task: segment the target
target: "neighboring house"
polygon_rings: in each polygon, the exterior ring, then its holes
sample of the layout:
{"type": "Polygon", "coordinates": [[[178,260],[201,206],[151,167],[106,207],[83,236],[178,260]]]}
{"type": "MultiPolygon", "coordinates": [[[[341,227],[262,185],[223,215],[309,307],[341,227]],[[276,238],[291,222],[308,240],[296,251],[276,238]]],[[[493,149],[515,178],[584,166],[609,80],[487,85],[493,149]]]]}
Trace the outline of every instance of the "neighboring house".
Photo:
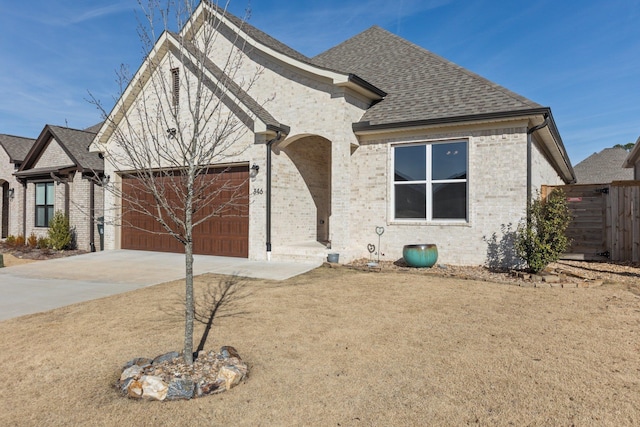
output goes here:
{"type": "Polygon", "coordinates": [[[25,157],[15,175],[24,187],[23,196],[20,200],[24,213],[20,221],[20,233],[27,237],[33,232],[38,238],[47,236],[49,222],[55,212],[60,211],[67,215],[74,234],[77,247],[83,250],[93,250],[98,247],[97,220],[103,213],[103,193],[100,180],[103,170],[103,161],[98,154],[88,152],[88,147],[95,135],[95,129],[80,130],[50,125],[46,125],[25,157]]]}
{"type": "Polygon", "coordinates": [[[610,183],[614,181],[629,180],[633,180],[633,171],[624,168],[623,165],[629,153],[624,148],[616,147],[604,149],[598,153],[594,153],[573,167],[576,175],[577,184],[601,184],[610,183]]]}
{"type": "Polygon", "coordinates": [[[633,148],[626,158],[624,162],[624,168],[633,168],[633,177],[632,179],[636,180],[640,180],[640,136],[636,142],[633,148]]]}
{"type": "Polygon", "coordinates": [[[22,225],[23,205],[21,202],[23,199],[23,187],[17,180],[13,174],[18,170],[35,141],[34,139],[2,134],[0,137],[0,188],[1,192],[0,207],[0,238],[3,239],[10,235],[16,236],[22,233],[21,223],[22,225]]]}
{"type": "MultiPolygon", "coordinates": [[[[208,59],[207,86],[223,88],[235,103],[229,109],[245,122],[250,132],[239,143],[241,154],[223,161],[236,167],[232,172],[247,180],[247,222],[233,227],[235,235],[216,238],[233,239],[242,250],[215,247],[199,252],[262,259],[324,258],[330,252],[340,253],[340,261],[369,256],[368,244],[378,245],[377,227],[384,227],[379,249],[382,259],[395,260],[401,257],[404,244],[437,243],[441,264],[482,264],[487,261],[490,238],[509,243],[512,231],[525,215],[527,202],[542,186],[575,182],[575,175],[549,108],[518,95],[376,26],[311,59],[229,14],[223,16],[208,2],[202,1],[190,23],[179,34],[163,33],[147,61],[159,61],[168,77],[177,67],[181,76],[191,76],[192,61],[199,53],[187,39],[209,21],[199,19],[208,11],[221,22],[215,48],[208,59]],[[248,46],[234,85],[220,70],[232,46],[248,46]],[[246,94],[239,86],[259,68],[259,77],[246,94]],[[248,179],[253,164],[260,166],[256,176],[248,179]]],[[[149,63],[145,61],[94,140],[90,150],[108,153],[116,146],[115,129],[124,130],[124,118],[148,97],[149,63]]],[[[106,247],[164,250],[162,238],[150,233],[143,241],[133,229],[109,225],[106,229],[106,247]]],[[[118,183],[121,168],[105,164],[105,173],[118,183]]],[[[112,194],[105,194],[105,206],[117,208],[121,202],[112,194]]],[[[179,112],[186,111],[187,96],[179,96],[179,112]]],[[[213,218],[211,229],[225,219],[213,218]]],[[[210,239],[204,234],[193,239],[210,239]]]]}

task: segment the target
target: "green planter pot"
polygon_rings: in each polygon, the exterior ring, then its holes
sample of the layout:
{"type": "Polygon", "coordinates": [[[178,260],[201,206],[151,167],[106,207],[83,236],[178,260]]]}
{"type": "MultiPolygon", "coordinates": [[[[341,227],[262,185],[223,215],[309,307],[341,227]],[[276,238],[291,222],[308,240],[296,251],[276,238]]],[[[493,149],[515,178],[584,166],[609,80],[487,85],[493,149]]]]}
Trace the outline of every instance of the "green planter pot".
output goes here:
{"type": "Polygon", "coordinates": [[[403,249],[403,257],[405,262],[412,267],[425,268],[432,267],[437,261],[438,253],[436,244],[412,244],[410,245],[405,245],[403,249]]]}

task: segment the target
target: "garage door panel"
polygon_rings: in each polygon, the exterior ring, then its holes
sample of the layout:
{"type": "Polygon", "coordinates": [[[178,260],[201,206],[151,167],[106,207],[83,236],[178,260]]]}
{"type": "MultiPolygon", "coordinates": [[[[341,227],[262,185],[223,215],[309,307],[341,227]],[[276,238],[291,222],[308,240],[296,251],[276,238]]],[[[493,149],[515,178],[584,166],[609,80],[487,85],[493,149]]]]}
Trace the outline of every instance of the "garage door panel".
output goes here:
{"type": "MultiPolygon", "coordinates": [[[[248,194],[249,190],[248,177],[248,167],[241,166],[224,169],[213,169],[200,178],[209,182],[201,182],[216,196],[212,203],[193,215],[196,221],[212,214],[217,206],[227,203],[224,209],[195,227],[193,231],[194,254],[242,257],[248,257],[248,194]],[[218,191],[224,185],[232,187],[238,187],[238,191],[218,191]]],[[[163,227],[156,221],[148,216],[130,209],[125,196],[123,200],[123,222],[121,243],[122,249],[129,249],[184,253],[184,246],[174,238],[164,233],[163,227]]],[[[136,196],[149,206],[153,206],[153,196],[137,190],[135,177],[123,177],[123,193],[136,196]]],[[[159,178],[164,185],[167,197],[177,205],[179,201],[173,188],[180,178],[176,176],[164,176],[159,178]]]]}

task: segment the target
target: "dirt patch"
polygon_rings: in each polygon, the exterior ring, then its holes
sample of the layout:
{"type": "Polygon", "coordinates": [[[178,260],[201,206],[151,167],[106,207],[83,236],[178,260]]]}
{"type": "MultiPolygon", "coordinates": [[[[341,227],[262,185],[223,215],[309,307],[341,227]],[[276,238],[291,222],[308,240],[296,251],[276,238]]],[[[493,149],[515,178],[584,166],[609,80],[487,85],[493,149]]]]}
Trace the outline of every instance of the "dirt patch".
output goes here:
{"type": "MultiPolygon", "coordinates": [[[[640,298],[632,290],[638,284],[609,284],[587,289],[539,289],[401,271],[362,271],[357,269],[324,267],[283,282],[246,280],[243,296],[231,310],[219,312],[204,346],[205,350],[232,344],[251,368],[245,384],[219,396],[149,405],[122,398],[113,386],[125,361],[139,356],[181,349],[183,329],[180,301],[184,284],[179,281],[1,322],[0,331],[4,344],[0,357],[1,425],[308,425],[360,426],[369,425],[640,425],[640,408],[636,405],[640,362],[640,298]]],[[[196,279],[198,293],[222,279],[206,274],[196,279]]],[[[198,326],[195,337],[203,336],[207,326],[198,326]]]]}
{"type": "Polygon", "coordinates": [[[4,253],[3,256],[3,262],[5,267],[9,267],[19,265],[35,262],[37,260],[31,259],[19,258],[14,255],[10,253],[4,253]]]}

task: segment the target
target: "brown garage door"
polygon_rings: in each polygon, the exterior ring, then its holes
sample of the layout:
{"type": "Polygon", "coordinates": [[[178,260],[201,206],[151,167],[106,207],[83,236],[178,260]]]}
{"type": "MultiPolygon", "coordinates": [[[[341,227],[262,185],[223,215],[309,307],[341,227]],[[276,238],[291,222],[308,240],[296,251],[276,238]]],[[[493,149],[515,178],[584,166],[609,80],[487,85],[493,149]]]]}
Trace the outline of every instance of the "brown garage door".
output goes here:
{"type": "MultiPolygon", "coordinates": [[[[248,203],[249,179],[248,166],[237,167],[212,169],[209,173],[201,177],[209,186],[207,194],[216,194],[213,202],[208,204],[196,217],[201,218],[223,204],[224,209],[193,229],[194,254],[240,257],[248,257],[248,203]]],[[[184,253],[184,246],[177,240],[168,234],[158,221],[134,208],[130,200],[138,200],[143,206],[153,206],[153,195],[141,190],[136,178],[131,176],[122,176],[123,203],[123,213],[121,247],[127,249],[184,253]]],[[[157,178],[165,189],[175,188],[171,185],[180,179],[176,176],[163,176],[157,178]]],[[[174,206],[180,206],[179,197],[173,192],[167,189],[168,198],[172,201],[174,206]]]]}

